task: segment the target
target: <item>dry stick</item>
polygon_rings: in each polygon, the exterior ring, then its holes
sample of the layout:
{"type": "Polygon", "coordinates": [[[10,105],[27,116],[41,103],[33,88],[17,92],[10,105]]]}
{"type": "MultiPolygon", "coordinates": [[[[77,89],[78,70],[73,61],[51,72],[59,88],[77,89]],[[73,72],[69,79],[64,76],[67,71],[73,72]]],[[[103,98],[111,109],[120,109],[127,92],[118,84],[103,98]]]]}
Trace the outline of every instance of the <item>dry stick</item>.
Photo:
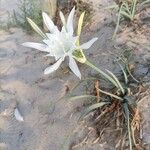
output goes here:
{"type": "Polygon", "coordinates": [[[126,142],[127,131],[124,135],[123,140],[122,138],[121,150],[124,150],[125,140],[126,142]]]}
{"type": "Polygon", "coordinates": [[[100,102],[100,98],[99,85],[99,81],[97,80],[95,84],[96,93],[97,99],[97,103],[100,102]]]}
{"type": "Polygon", "coordinates": [[[104,90],[99,89],[100,92],[114,98],[123,102],[124,99],[116,95],[112,94],[108,92],[102,91],[104,90]]]}
{"type": "Polygon", "coordinates": [[[138,147],[140,144],[136,142],[135,135],[135,130],[141,131],[140,130],[140,117],[138,108],[137,107],[134,111],[134,115],[135,114],[131,123],[131,127],[132,135],[134,144],[138,149],[138,147]]]}

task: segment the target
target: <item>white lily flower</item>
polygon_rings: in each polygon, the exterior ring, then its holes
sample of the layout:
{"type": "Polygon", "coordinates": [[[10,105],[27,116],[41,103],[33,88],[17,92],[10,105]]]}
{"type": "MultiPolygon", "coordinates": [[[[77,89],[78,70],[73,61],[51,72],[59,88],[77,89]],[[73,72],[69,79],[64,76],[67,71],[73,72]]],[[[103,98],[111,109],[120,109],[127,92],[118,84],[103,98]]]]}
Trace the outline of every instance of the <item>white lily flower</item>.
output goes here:
{"type": "MultiPolygon", "coordinates": [[[[81,74],[76,63],[74,59],[76,57],[72,54],[77,50],[82,49],[87,49],[91,47],[92,45],[98,38],[94,38],[88,42],[83,44],[79,46],[76,44],[79,37],[77,36],[73,36],[74,32],[73,27],[73,20],[75,11],[75,7],[74,7],[69,14],[67,22],[66,23],[65,18],[62,12],[60,12],[60,17],[63,23],[63,26],[60,32],[57,27],[58,26],[55,26],[53,22],[47,14],[43,12],[43,18],[44,22],[48,29],[49,29],[50,33],[46,33],[46,37],[48,37],[43,40],[43,44],[30,42],[23,43],[23,47],[24,46],[40,50],[41,51],[49,53],[45,56],[50,56],[55,57],[56,63],[45,69],[44,74],[48,74],[51,73],[59,68],[59,67],[64,60],[67,55],[69,58],[69,66],[72,71],[75,75],[81,79],[81,74]]],[[[33,28],[41,35],[42,34],[43,35],[44,34],[30,19],[30,23],[33,28]]]]}

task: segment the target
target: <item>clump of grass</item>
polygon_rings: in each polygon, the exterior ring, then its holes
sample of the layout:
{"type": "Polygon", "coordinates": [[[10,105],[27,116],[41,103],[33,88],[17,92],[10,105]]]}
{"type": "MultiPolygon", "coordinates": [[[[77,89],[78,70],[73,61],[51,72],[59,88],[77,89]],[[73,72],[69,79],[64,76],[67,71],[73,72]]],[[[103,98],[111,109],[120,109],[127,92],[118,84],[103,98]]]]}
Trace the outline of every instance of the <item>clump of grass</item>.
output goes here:
{"type": "Polygon", "coordinates": [[[1,30],[5,30],[8,31],[11,27],[15,27],[16,25],[14,22],[9,20],[8,22],[4,23],[5,22],[0,22],[0,28],[1,30]]]}
{"type": "Polygon", "coordinates": [[[118,17],[116,26],[113,37],[115,37],[117,33],[120,23],[120,21],[124,19],[128,19],[129,21],[133,21],[135,16],[137,5],[137,0],[131,0],[131,3],[127,1],[123,1],[121,5],[119,6],[118,7],[118,17]]]}
{"type": "Polygon", "coordinates": [[[8,31],[11,27],[15,27],[16,25],[15,21],[13,16],[9,14],[7,20],[8,21],[0,21],[0,29],[8,31]]]}
{"type": "Polygon", "coordinates": [[[137,9],[138,4],[139,6],[143,6],[143,5],[145,6],[149,4],[150,4],[150,0],[146,0],[141,3],[137,2],[139,1],[137,0],[126,1],[122,0],[121,3],[111,6],[110,6],[106,8],[112,9],[116,9],[118,13],[118,16],[115,30],[113,35],[113,39],[115,37],[118,31],[120,23],[124,20],[127,20],[131,22],[135,19],[135,17],[137,9]]]}
{"type": "Polygon", "coordinates": [[[19,2],[18,7],[19,11],[18,12],[14,11],[14,18],[16,22],[16,24],[20,26],[28,32],[32,32],[32,29],[27,20],[27,17],[29,17],[35,21],[39,27],[43,27],[42,13],[40,5],[40,1],[38,0],[20,0],[20,4],[19,2]]]}

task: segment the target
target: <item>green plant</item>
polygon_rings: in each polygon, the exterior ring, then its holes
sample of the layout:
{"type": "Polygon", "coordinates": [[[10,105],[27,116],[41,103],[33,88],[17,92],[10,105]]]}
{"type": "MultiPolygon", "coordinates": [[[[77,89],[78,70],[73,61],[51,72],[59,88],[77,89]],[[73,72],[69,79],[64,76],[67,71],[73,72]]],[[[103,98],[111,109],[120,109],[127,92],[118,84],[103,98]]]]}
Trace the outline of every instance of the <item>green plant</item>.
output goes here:
{"type": "MultiPolygon", "coordinates": [[[[118,31],[119,27],[121,21],[127,19],[130,21],[133,21],[135,17],[137,7],[138,1],[139,0],[133,0],[129,1],[125,0],[126,1],[122,1],[121,5],[117,4],[107,7],[107,9],[117,9],[118,12],[118,16],[115,30],[113,35],[113,39],[115,37],[118,31]]],[[[150,0],[147,0],[143,1],[141,4],[140,2],[140,6],[141,6],[145,5],[143,6],[150,4],[150,0]]]]}
{"type": "Polygon", "coordinates": [[[7,30],[8,30],[12,27],[15,27],[16,25],[15,21],[13,16],[9,14],[7,20],[8,21],[0,21],[0,29],[7,30]]]}
{"type": "MultiPolygon", "coordinates": [[[[82,118],[92,111],[97,110],[100,108],[102,109],[112,107],[112,105],[116,104],[119,105],[123,112],[123,117],[125,120],[128,133],[129,147],[130,150],[134,149],[133,148],[133,144],[134,134],[132,131],[131,133],[132,129],[131,123],[134,117],[134,113],[133,113],[136,108],[136,101],[131,93],[129,84],[129,80],[128,77],[132,75],[132,79],[133,77],[135,79],[131,73],[129,73],[130,71],[126,69],[126,65],[125,63],[125,68],[123,68],[122,64],[118,62],[119,65],[122,71],[124,78],[124,82],[119,81],[118,77],[117,77],[111,72],[107,70],[106,69],[107,73],[102,72],[96,67],[90,64],[88,65],[90,66],[96,70],[101,74],[102,74],[104,79],[107,79],[115,88],[116,86],[115,91],[113,87],[113,93],[107,91],[101,90],[98,86],[96,89],[97,93],[100,93],[108,96],[109,98],[98,97],[98,99],[96,103],[92,104],[84,110],[83,111],[81,115],[82,118]]],[[[91,95],[82,95],[80,96],[74,96],[67,99],[70,100],[75,100],[85,98],[92,99],[92,102],[97,99],[97,96],[91,95]]],[[[124,61],[123,62],[121,57],[121,62],[126,63],[125,61],[124,61]]],[[[137,82],[139,81],[135,80],[133,80],[137,82]]],[[[125,60],[125,58],[123,59],[125,60]]],[[[97,80],[99,80],[98,78],[97,80]]]]}
{"type": "Polygon", "coordinates": [[[131,21],[135,20],[134,19],[137,5],[137,0],[131,0],[131,3],[130,3],[127,1],[123,1],[121,5],[117,7],[118,9],[118,17],[116,26],[113,36],[114,38],[116,36],[120,23],[121,20],[123,19],[127,19],[131,21]]]}
{"type": "MultiPolygon", "coordinates": [[[[103,78],[111,84],[113,85],[113,88],[115,88],[115,92],[113,93],[101,90],[98,86],[97,89],[97,93],[102,93],[108,96],[109,98],[110,99],[105,99],[88,94],[74,97],[71,97],[70,100],[75,100],[81,98],[98,98],[97,103],[91,105],[86,109],[84,111],[81,116],[83,117],[84,116],[88,113],[98,108],[102,108],[107,106],[107,107],[116,103],[121,106],[122,109],[125,115],[126,116],[123,115],[124,119],[125,119],[128,130],[128,137],[130,146],[130,150],[132,150],[132,140],[131,125],[130,121],[131,117],[132,117],[131,112],[136,106],[135,100],[130,92],[128,85],[128,74],[131,76],[128,71],[124,70],[122,65],[120,64],[119,64],[123,73],[125,82],[120,81],[115,74],[108,70],[103,71],[103,70],[98,68],[87,60],[83,52],[84,49],[88,49],[97,39],[98,38],[95,38],[88,42],[84,44],[80,45],[80,36],[83,24],[84,12],[81,15],[79,19],[77,32],[77,36],[78,38],[74,41],[68,41],[72,39],[73,37],[73,18],[75,11],[75,6],[71,11],[68,18],[67,23],[64,16],[62,12],[60,12],[60,17],[63,24],[62,31],[61,33],[48,16],[47,14],[43,13],[43,19],[49,30],[50,30],[51,34],[44,34],[36,24],[30,19],[28,19],[29,22],[35,31],[41,35],[44,39],[45,44],[37,43],[25,43],[22,45],[29,47],[37,49],[41,51],[47,52],[50,53],[46,56],[54,56],[57,62],[48,68],[48,73],[51,73],[57,69],[64,60],[65,56],[69,56],[74,63],[74,59],[75,59],[79,62],[87,65],[98,72],[103,78]],[[67,40],[66,37],[70,37],[67,40]]],[[[78,69],[76,64],[70,62],[70,69],[81,79],[81,75],[78,69]]]]}
{"type": "Polygon", "coordinates": [[[141,5],[143,5],[150,4],[150,0],[146,0],[142,2],[141,5]]]}
{"type": "Polygon", "coordinates": [[[33,31],[31,29],[31,27],[28,22],[26,18],[29,17],[34,20],[35,20],[38,26],[43,27],[42,13],[40,5],[40,1],[38,0],[20,0],[20,3],[18,5],[19,12],[14,11],[14,18],[16,22],[16,24],[20,26],[27,31],[29,32],[33,31]]]}

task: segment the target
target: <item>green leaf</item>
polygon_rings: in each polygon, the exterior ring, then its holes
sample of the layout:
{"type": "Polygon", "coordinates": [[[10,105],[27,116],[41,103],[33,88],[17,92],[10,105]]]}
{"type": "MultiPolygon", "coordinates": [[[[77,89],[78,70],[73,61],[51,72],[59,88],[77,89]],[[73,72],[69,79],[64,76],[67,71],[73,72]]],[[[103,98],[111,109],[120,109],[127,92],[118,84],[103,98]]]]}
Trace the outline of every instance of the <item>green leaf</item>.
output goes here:
{"type": "Polygon", "coordinates": [[[131,20],[133,20],[135,15],[136,8],[137,4],[137,0],[133,0],[132,7],[132,11],[131,20]]]}
{"type": "Polygon", "coordinates": [[[126,67],[127,71],[131,77],[135,82],[139,83],[141,82],[137,80],[132,74],[127,64],[126,67]]]}
{"type": "MultiPolygon", "coordinates": [[[[83,19],[84,19],[85,12],[83,12],[80,16],[78,23],[77,36],[79,36],[80,37],[83,23],[83,19]]],[[[78,37],[77,45],[81,44],[79,43],[79,39],[78,37]]]]}
{"type": "Polygon", "coordinates": [[[119,12],[125,17],[131,20],[131,16],[124,11],[119,12]]]}
{"type": "Polygon", "coordinates": [[[123,3],[122,11],[126,11],[127,13],[131,15],[131,10],[130,12],[129,5],[127,3],[123,3]]]}
{"type": "Polygon", "coordinates": [[[92,111],[98,108],[100,108],[107,104],[111,104],[108,102],[99,102],[101,103],[97,103],[90,106],[83,111],[80,118],[82,118],[92,111]]]}
{"type": "Polygon", "coordinates": [[[116,82],[118,86],[122,93],[123,94],[125,94],[125,91],[120,82],[117,78],[113,73],[106,69],[106,70],[112,77],[116,82]]]}
{"type": "Polygon", "coordinates": [[[124,99],[118,96],[108,92],[104,91],[100,89],[99,90],[100,92],[109,96],[117,99],[123,101],[124,99]]]}
{"type": "Polygon", "coordinates": [[[37,25],[29,18],[27,18],[27,20],[31,26],[38,34],[44,38],[48,38],[47,37],[37,25]]]}
{"type": "Polygon", "coordinates": [[[85,14],[85,12],[83,12],[80,16],[79,20],[78,25],[77,35],[80,36],[82,29],[83,21],[85,14]]]}
{"type": "Polygon", "coordinates": [[[114,39],[118,31],[121,18],[121,11],[123,6],[122,4],[119,10],[117,21],[116,27],[113,35],[113,39],[114,39]]]}
{"type": "Polygon", "coordinates": [[[106,9],[117,9],[118,11],[119,6],[116,4],[103,8],[106,9]]]}
{"type": "Polygon", "coordinates": [[[120,63],[118,63],[122,71],[124,76],[125,84],[129,83],[128,82],[128,78],[126,73],[124,69],[120,63]]]}
{"type": "Polygon", "coordinates": [[[130,123],[130,114],[128,106],[127,102],[126,104],[125,102],[123,106],[124,110],[126,119],[128,132],[129,146],[130,147],[129,150],[133,150],[132,147],[133,147],[132,142],[132,137],[130,123]]]}
{"type": "Polygon", "coordinates": [[[140,4],[143,5],[150,3],[150,0],[145,0],[145,1],[140,4]]]}
{"type": "Polygon", "coordinates": [[[67,100],[72,101],[86,98],[89,99],[94,98],[98,98],[96,96],[92,95],[82,95],[80,96],[74,96],[67,98],[67,100]]]}
{"type": "Polygon", "coordinates": [[[98,68],[94,65],[88,61],[86,61],[85,64],[86,64],[97,71],[98,72],[103,76],[105,80],[107,80],[113,84],[114,86],[118,88],[118,85],[114,79],[110,76],[105,73],[105,72],[98,68]]]}

